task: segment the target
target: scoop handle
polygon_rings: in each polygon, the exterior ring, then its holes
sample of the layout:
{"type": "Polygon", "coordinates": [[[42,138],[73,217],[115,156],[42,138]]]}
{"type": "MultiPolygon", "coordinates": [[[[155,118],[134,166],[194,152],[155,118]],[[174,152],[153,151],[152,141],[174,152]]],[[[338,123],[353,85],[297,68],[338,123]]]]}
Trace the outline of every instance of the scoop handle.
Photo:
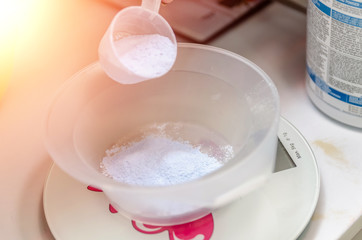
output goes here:
{"type": "Polygon", "coordinates": [[[142,2],[141,7],[155,12],[158,13],[160,7],[161,1],[162,0],[142,0],[142,2]]]}

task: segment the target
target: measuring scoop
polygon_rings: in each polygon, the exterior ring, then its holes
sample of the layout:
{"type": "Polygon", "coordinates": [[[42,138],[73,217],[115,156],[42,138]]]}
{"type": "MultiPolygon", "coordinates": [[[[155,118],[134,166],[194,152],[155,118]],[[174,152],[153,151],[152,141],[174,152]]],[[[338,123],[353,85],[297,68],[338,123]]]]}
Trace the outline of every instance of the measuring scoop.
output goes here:
{"type": "Polygon", "coordinates": [[[177,44],[175,35],[171,27],[168,23],[158,12],[161,4],[161,0],[142,0],[142,5],[127,7],[116,14],[101,41],[98,50],[100,63],[103,69],[109,77],[118,82],[125,84],[131,84],[140,82],[146,80],[159,77],[167,73],[172,67],[177,55],[177,44]]]}

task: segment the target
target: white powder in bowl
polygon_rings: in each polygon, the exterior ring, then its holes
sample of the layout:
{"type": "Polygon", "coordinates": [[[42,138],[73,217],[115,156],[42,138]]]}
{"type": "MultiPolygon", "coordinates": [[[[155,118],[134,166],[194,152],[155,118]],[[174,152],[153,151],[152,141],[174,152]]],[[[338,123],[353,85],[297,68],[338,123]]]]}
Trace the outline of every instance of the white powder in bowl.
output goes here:
{"type": "Polygon", "coordinates": [[[116,144],[106,151],[106,155],[103,158],[100,165],[102,173],[116,181],[133,185],[152,186],[164,186],[182,183],[197,179],[218,169],[228,160],[233,156],[232,148],[229,144],[226,147],[220,148],[214,145],[209,145],[210,141],[204,141],[198,146],[192,146],[189,142],[171,138],[165,134],[157,134],[151,133],[132,141],[120,145],[116,144]]]}
{"type": "Polygon", "coordinates": [[[132,72],[140,76],[151,78],[158,77],[168,72],[174,63],[176,56],[176,47],[169,38],[156,34],[151,34],[149,35],[133,35],[125,37],[115,41],[114,44],[119,60],[122,64],[132,72]]]}

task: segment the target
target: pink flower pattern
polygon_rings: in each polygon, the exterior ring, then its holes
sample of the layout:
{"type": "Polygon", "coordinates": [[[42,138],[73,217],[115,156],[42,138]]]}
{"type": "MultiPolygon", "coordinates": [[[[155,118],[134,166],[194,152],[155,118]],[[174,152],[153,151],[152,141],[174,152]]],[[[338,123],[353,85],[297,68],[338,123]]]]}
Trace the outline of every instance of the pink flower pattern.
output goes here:
{"type": "MultiPolygon", "coordinates": [[[[191,240],[195,239],[198,235],[202,235],[204,240],[210,240],[213,233],[214,227],[214,223],[212,214],[211,213],[201,218],[187,223],[177,225],[169,226],[157,226],[146,224],[139,223],[132,220],[132,226],[138,231],[145,234],[157,234],[166,231],[168,232],[169,238],[171,240],[191,240]]],[[[103,192],[101,189],[90,186],[86,188],[91,191],[98,192],[103,192]]],[[[109,206],[109,211],[114,214],[118,212],[110,203],[109,206]]]]}
{"type": "Polygon", "coordinates": [[[133,227],[138,231],[145,234],[157,234],[168,230],[169,240],[191,240],[195,238],[199,235],[203,235],[203,240],[210,240],[213,232],[214,226],[213,218],[211,213],[203,217],[194,221],[182,224],[170,226],[157,226],[139,223],[132,221],[133,227]]]}

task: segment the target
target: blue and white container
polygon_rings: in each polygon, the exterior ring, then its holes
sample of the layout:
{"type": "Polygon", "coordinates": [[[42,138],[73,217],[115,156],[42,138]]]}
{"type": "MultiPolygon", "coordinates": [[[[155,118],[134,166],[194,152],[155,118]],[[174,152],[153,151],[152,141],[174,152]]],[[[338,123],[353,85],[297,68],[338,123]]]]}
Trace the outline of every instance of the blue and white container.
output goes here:
{"type": "Polygon", "coordinates": [[[346,124],[356,127],[362,128],[362,0],[309,0],[308,4],[307,21],[307,74],[306,78],[307,82],[307,90],[310,98],[319,109],[331,117],[346,124]]]}

